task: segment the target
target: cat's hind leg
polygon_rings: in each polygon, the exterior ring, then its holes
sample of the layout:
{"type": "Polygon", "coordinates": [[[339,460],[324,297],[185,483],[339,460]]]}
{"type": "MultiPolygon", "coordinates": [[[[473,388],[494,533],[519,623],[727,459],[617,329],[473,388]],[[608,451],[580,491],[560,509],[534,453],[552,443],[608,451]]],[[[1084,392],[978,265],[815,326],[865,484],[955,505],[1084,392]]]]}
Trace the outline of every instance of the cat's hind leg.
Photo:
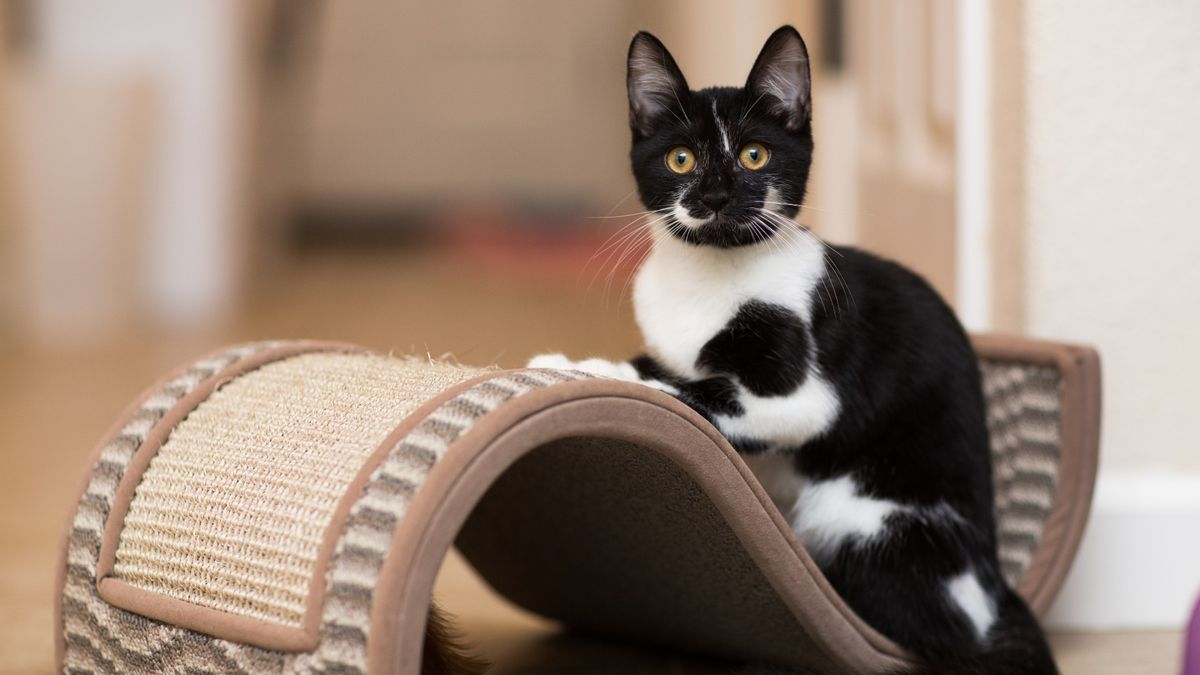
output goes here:
{"type": "MultiPolygon", "coordinates": [[[[878,515],[879,529],[866,536],[849,536],[819,565],[840,596],[872,626],[916,654],[935,663],[993,662],[992,669],[964,668],[947,672],[1056,673],[1052,656],[1029,610],[1001,578],[987,538],[943,503],[932,507],[904,505],[878,515]]],[[[870,517],[869,509],[854,509],[843,503],[841,511],[853,521],[870,517]]],[[[803,521],[798,523],[801,539],[806,540],[803,521]]]]}

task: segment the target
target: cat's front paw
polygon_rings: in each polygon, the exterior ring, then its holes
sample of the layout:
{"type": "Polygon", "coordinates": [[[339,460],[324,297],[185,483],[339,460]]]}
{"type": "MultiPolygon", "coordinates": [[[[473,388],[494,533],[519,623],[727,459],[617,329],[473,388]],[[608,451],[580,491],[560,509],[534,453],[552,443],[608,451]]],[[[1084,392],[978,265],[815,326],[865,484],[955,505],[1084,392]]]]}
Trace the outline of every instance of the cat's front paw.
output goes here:
{"type": "Polygon", "coordinates": [[[542,354],[532,357],[527,364],[527,368],[536,368],[555,369],[570,370],[574,369],[574,362],[567,358],[564,354],[558,353],[542,354]]]}
{"type": "Polygon", "coordinates": [[[527,365],[531,368],[545,368],[580,371],[596,376],[629,381],[640,381],[637,371],[629,363],[618,363],[599,358],[592,358],[579,361],[572,360],[560,353],[538,355],[530,359],[527,365]]]}
{"type": "Polygon", "coordinates": [[[628,362],[614,362],[599,358],[593,358],[580,361],[573,361],[562,354],[544,354],[533,357],[528,363],[529,368],[546,368],[581,371],[596,376],[606,378],[632,382],[658,389],[672,395],[678,395],[678,389],[658,380],[650,380],[642,379],[636,368],[628,362]]]}

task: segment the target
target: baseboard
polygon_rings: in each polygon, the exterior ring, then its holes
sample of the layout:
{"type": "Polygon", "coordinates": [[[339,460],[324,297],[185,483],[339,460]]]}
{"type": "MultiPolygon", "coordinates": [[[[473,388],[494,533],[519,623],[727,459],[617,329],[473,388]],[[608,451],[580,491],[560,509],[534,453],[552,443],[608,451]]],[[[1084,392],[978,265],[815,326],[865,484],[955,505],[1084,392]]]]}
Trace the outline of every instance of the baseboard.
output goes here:
{"type": "Polygon", "coordinates": [[[1077,558],[1060,595],[1043,622],[1050,628],[1082,630],[1174,629],[1183,628],[1200,591],[1200,473],[1116,470],[1100,472],[1092,513],[1077,558]]]}

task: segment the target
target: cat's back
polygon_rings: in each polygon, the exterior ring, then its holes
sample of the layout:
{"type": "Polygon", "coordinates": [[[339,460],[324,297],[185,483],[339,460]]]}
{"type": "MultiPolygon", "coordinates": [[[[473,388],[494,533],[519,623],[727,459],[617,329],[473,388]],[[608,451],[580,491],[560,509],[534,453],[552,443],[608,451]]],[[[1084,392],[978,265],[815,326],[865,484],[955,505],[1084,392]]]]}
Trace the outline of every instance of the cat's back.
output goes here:
{"type": "Polygon", "coordinates": [[[853,246],[838,245],[829,247],[827,280],[823,288],[825,297],[814,308],[812,327],[826,350],[852,347],[882,354],[909,355],[925,360],[938,353],[953,361],[974,365],[973,351],[966,333],[949,303],[923,276],[897,261],[853,246]]]}

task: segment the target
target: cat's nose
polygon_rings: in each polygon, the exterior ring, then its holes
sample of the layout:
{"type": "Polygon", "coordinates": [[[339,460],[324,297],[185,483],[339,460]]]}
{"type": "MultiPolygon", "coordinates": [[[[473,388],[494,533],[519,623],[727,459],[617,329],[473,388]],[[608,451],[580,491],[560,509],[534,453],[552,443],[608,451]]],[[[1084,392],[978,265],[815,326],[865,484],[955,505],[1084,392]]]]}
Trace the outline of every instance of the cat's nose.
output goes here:
{"type": "Polygon", "coordinates": [[[708,208],[715,214],[720,212],[731,200],[731,196],[729,192],[722,189],[708,191],[701,195],[701,203],[708,208]]]}

